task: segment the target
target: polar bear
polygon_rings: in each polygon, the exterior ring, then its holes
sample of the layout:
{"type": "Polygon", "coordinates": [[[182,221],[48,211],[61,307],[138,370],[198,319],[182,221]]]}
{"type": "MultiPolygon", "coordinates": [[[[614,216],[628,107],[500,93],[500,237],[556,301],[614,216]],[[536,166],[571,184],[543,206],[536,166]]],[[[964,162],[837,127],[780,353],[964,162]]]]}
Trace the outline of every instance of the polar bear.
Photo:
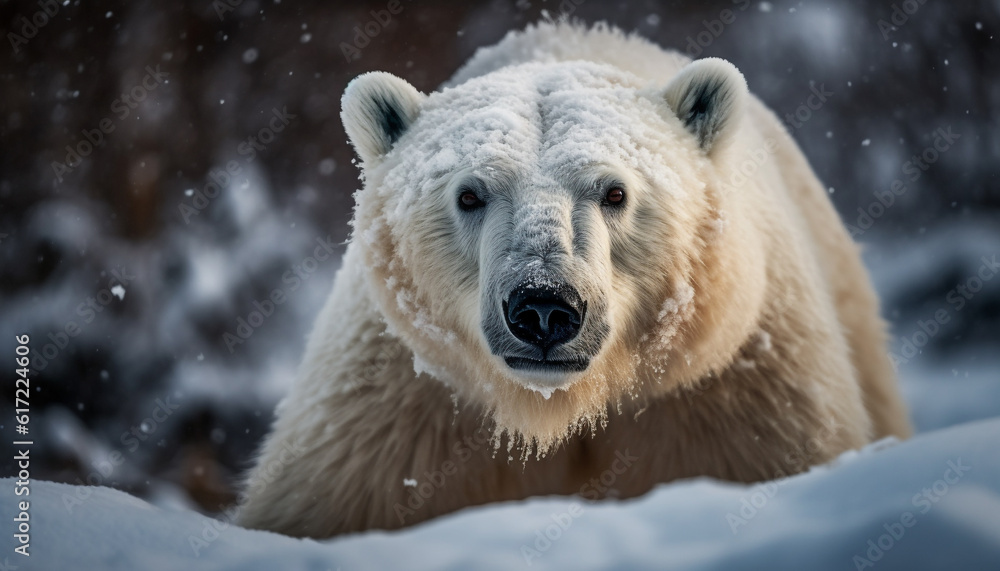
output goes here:
{"type": "Polygon", "coordinates": [[[440,90],[427,96],[390,73],[367,73],[350,82],[342,98],[342,119],[363,171],[363,189],[357,192],[351,243],[308,342],[303,364],[248,480],[238,521],[245,526],[319,538],[374,528],[394,529],[472,505],[551,494],[578,494],[590,499],[639,496],[658,483],[698,475],[748,483],[792,474],[885,435],[905,437],[911,432],[885,348],[886,336],[877,301],[858,252],[803,154],[775,116],[751,95],[739,70],[721,59],[692,60],[607,26],[543,22],[481,50],[440,90]]]}

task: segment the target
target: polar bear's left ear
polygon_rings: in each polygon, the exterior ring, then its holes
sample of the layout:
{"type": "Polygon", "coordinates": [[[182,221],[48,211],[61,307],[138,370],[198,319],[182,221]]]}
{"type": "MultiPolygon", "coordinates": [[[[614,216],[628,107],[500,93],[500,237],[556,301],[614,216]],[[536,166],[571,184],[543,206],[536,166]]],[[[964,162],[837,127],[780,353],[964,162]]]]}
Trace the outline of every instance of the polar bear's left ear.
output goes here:
{"type": "Polygon", "coordinates": [[[385,72],[370,72],[359,76],[349,83],[343,95],[341,117],[350,141],[366,167],[374,166],[390,151],[393,145],[417,118],[421,104],[426,97],[405,80],[385,72]]]}
{"type": "Polygon", "coordinates": [[[734,65],[725,60],[717,58],[706,58],[689,63],[673,78],[663,94],[663,98],[671,109],[698,141],[700,146],[708,153],[723,146],[729,135],[735,132],[742,117],[748,96],[748,90],[744,77],[734,65]]]}

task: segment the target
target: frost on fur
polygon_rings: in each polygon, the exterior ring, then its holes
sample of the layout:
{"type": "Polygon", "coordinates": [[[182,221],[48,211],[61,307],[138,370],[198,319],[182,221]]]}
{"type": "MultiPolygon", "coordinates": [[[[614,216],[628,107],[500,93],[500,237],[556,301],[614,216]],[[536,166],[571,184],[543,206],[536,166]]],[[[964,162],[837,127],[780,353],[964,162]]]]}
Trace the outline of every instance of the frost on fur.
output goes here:
{"type": "Polygon", "coordinates": [[[319,313],[295,387],[282,405],[253,475],[243,523],[315,538],[361,529],[397,527],[479,503],[547,494],[574,494],[625,450],[640,451],[642,467],[623,474],[606,496],[634,496],[670,479],[703,475],[739,481],[760,480],[781,469],[788,450],[813,442],[800,470],[885,434],[907,435],[908,426],[887,359],[877,304],[858,255],[814,173],[780,123],[749,92],[740,71],[722,59],[691,60],[609,27],[542,22],[478,52],[445,87],[425,96],[402,79],[383,73],[364,74],[349,85],[342,101],[344,126],[362,162],[364,187],[357,192],[351,241],[327,305],[319,313]],[[288,441],[305,442],[306,450],[281,480],[255,487],[288,441]],[[774,149],[737,189],[727,184],[735,159],[763,146],[774,149]],[[448,465],[447,491],[415,499],[409,482],[448,465]]]}

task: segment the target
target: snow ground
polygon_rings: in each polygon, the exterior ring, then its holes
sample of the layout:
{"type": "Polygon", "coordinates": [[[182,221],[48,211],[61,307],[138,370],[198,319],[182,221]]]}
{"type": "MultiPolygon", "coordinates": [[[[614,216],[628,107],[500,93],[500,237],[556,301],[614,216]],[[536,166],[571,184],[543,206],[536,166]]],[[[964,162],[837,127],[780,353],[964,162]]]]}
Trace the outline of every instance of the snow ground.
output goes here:
{"type": "MultiPolygon", "coordinates": [[[[226,525],[193,512],[157,508],[117,490],[34,482],[31,497],[32,542],[30,560],[17,555],[6,559],[20,569],[154,570],[167,569],[283,570],[426,569],[812,569],[998,569],[1000,555],[1000,417],[925,433],[901,444],[877,443],[862,451],[846,453],[834,463],[777,483],[745,486],[698,479],[663,485],[641,499],[621,502],[587,503],[571,498],[544,498],[468,509],[401,532],[372,532],[325,542],[298,539],[226,525]]],[[[10,522],[14,514],[13,480],[0,480],[0,519],[10,522]]],[[[4,555],[13,553],[16,542],[9,532],[0,541],[4,555]]]]}

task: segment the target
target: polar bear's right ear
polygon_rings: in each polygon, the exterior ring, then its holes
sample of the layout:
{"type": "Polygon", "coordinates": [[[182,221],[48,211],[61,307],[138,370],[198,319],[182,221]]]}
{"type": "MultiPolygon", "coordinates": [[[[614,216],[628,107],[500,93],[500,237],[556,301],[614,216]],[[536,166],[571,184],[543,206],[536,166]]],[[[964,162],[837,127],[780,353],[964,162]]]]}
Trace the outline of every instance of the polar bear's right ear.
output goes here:
{"type": "Polygon", "coordinates": [[[386,72],[370,72],[357,77],[349,83],[343,95],[341,117],[348,136],[354,148],[366,167],[376,165],[392,146],[417,118],[421,104],[426,97],[406,81],[386,72]]]}
{"type": "Polygon", "coordinates": [[[700,146],[707,154],[723,146],[731,134],[736,131],[743,114],[748,96],[747,84],[743,76],[735,66],[726,60],[715,58],[706,58],[689,63],[673,78],[663,94],[664,100],[685,126],[696,138],[700,146]]]}

